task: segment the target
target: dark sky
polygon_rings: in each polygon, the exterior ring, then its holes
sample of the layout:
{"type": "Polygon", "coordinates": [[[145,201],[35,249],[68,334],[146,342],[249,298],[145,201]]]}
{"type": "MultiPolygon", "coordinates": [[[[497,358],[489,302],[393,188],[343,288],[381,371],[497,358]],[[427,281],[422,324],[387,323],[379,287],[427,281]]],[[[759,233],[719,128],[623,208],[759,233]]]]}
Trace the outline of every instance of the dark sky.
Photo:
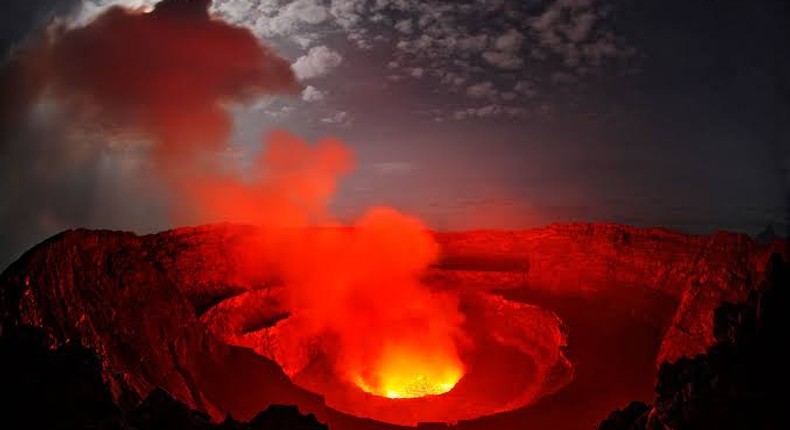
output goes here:
{"type": "MultiPolygon", "coordinates": [[[[371,204],[387,204],[419,216],[436,229],[523,228],[559,221],[613,221],[645,226],[658,225],[695,233],[726,229],[754,234],[770,223],[783,230],[790,157],[790,9],[787,1],[669,0],[635,1],[577,0],[493,1],[321,0],[216,0],[212,9],[216,16],[248,28],[287,58],[306,88],[301,98],[272,98],[234,109],[236,132],[227,152],[242,159],[253,157],[261,131],[281,126],[309,138],[332,135],[342,138],[358,152],[358,171],[344,182],[333,204],[339,218],[351,219],[371,204]]],[[[0,198],[0,218],[3,224],[0,254],[4,260],[59,229],[81,226],[149,231],[170,227],[161,210],[162,196],[151,191],[129,146],[118,145],[123,137],[85,131],[90,151],[39,138],[55,125],[43,120],[1,146],[4,191],[0,198]]],[[[0,9],[0,33],[4,55],[57,16],[72,26],[84,25],[111,3],[149,9],[156,1],[49,1],[9,0],[0,9]]],[[[47,106],[38,106],[35,114],[46,119],[47,106]]]]}

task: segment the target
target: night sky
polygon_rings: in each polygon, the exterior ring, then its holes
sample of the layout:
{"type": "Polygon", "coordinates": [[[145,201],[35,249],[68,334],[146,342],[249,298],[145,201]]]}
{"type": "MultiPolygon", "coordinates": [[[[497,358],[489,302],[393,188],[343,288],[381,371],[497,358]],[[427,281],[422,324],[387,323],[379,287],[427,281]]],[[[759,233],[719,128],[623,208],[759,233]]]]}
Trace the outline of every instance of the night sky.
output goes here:
{"type": "MultiPolygon", "coordinates": [[[[369,205],[389,205],[419,217],[433,229],[525,228],[566,221],[612,221],[641,226],[662,226],[696,234],[725,229],[755,234],[770,224],[784,232],[790,150],[790,1],[671,0],[637,1],[576,0],[468,1],[355,0],[214,0],[211,10],[214,16],[248,29],[288,60],[304,88],[301,95],[269,97],[234,108],[234,134],[221,156],[244,160],[255,156],[262,131],[281,127],[312,140],[329,134],[343,140],[357,152],[357,171],[343,182],[331,206],[338,219],[351,220],[369,205]]],[[[0,148],[0,223],[0,259],[3,263],[40,240],[63,229],[77,227],[108,228],[150,232],[172,227],[163,211],[163,195],[158,194],[137,154],[145,144],[105,126],[70,131],[81,135],[78,145],[46,138],[57,120],[47,120],[47,106],[37,106],[27,114],[31,125],[21,133],[5,133],[0,148]]],[[[63,0],[4,0],[0,10],[0,48],[6,63],[49,24],[81,27],[111,5],[150,9],[157,1],[63,0]]]]}

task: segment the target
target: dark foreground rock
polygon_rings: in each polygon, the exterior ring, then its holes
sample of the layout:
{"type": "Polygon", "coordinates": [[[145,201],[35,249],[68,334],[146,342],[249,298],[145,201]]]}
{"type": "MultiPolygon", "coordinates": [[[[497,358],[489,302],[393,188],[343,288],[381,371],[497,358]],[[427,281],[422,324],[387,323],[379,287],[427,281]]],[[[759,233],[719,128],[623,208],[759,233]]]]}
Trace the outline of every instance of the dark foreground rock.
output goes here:
{"type": "Polygon", "coordinates": [[[208,415],[191,409],[161,389],[155,389],[141,402],[127,410],[116,404],[113,395],[103,379],[101,363],[93,352],[72,342],[55,349],[45,347],[44,333],[36,328],[15,329],[0,336],[0,389],[0,425],[4,430],[29,429],[68,430],[72,429],[145,430],[327,430],[326,426],[318,422],[313,415],[303,416],[294,406],[271,406],[248,422],[242,422],[229,417],[220,423],[213,423],[208,415]]]}
{"type": "Polygon", "coordinates": [[[656,388],[657,396],[653,404],[633,403],[623,410],[616,411],[599,426],[599,430],[762,430],[783,429],[790,428],[790,416],[786,411],[790,378],[790,352],[787,340],[787,329],[790,317],[790,266],[776,254],[769,263],[765,280],[757,290],[752,291],[746,301],[736,304],[727,303],[716,309],[714,321],[715,344],[704,354],[663,364],[659,370],[656,388]]]}

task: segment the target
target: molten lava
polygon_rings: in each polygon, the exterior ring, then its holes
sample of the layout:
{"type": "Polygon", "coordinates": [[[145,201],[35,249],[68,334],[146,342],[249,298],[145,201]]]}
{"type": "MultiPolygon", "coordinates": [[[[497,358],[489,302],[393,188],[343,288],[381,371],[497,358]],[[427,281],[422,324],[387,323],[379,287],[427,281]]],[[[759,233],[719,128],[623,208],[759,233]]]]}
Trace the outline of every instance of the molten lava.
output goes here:
{"type": "Polygon", "coordinates": [[[453,389],[464,373],[464,366],[454,351],[436,351],[397,346],[386,349],[384,355],[376,364],[370,375],[354,375],[353,382],[362,390],[370,394],[394,399],[401,398],[413,398],[443,394],[453,389]]]}

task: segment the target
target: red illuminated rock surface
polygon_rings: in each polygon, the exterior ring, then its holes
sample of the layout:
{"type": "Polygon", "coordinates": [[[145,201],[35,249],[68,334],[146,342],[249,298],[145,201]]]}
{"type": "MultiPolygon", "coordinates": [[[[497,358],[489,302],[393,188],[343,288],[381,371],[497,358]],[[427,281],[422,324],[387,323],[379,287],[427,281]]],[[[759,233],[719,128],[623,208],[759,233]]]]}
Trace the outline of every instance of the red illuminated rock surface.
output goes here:
{"type": "MultiPolygon", "coordinates": [[[[297,404],[334,428],[381,428],[380,424],[345,415],[328,408],[320,397],[294,385],[275,362],[246,348],[231,345],[230,335],[253,334],[274,322],[276,315],[257,315],[253,310],[244,319],[220,312],[222,308],[247,299],[250,291],[261,291],[281,285],[264,263],[254,257],[259,231],[249,226],[208,226],[182,229],[146,236],[115,232],[81,230],[65,232],[37,246],[11,265],[0,278],[3,331],[23,324],[45,329],[50,348],[77,341],[97,353],[114,396],[120,400],[140,398],[160,386],[179,400],[220,420],[227,412],[246,420],[270,404],[297,404]],[[222,334],[210,328],[228,324],[222,334]]],[[[713,342],[712,311],[723,301],[742,301],[762,277],[761,271],[771,252],[782,249],[779,243],[763,246],[740,234],[720,233],[708,236],[690,236],[659,229],[642,229],[606,224],[568,224],[518,232],[488,231],[436,234],[444,258],[427,272],[424,282],[436,289],[452,289],[471,295],[496,291],[508,299],[535,302],[559,315],[569,326],[568,355],[579,371],[574,382],[519,414],[519,419],[532,420],[536,428],[544,428],[538,410],[553,418],[564,401],[584,401],[587,380],[583,350],[595,350],[595,341],[602,345],[600,355],[626,353],[609,348],[607,339],[580,339],[585,322],[574,323],[574,311],[562,308],[574,302],[582,309],[602,306],[641,322],[657,334],[655,351],[647,351],[655,363],[702,352],[713,342]]],[[[512,415],[460,423],[459,429],[504,422],[512,415]]],[[[273,303],[262,293],[253,308],[273,303]]],[[[608,315],[579,321],[607,321],[608,315]]],[[[600,405],[601,412],[611,410],[613,405],[600,405]]],[[[301,366],[298,355],[290,365],[301,366]]],[[[637,395],[631,392],[621,394],[629,399],[637,395]]]]}
{"type": "Polygon", "coordinates": [[[742,301],[762,276],[762,271],[771,253],[783,249],[778,241],[768,246],[758,245],[745,235],[725,232],[707,236],[686,235],[662,229],[641,229],[611,224],[566,224],[518,232],[503,232],[499,231],[443,234],[438,237],[446,253],[445,267],[460,270],[436,270],[436,278],[463,284],[482,285],[498,288],[523,288],[551,291],[563,294],[612,295],[614,301],[619,290],[644,287],[680,303],[662,344],[657,362],[674,361],[683,356],[702,353],[713,341],[711,316],[720,301],[742,301]],[[476,266],[485,269],[486,261],[493,270],[472,271],[463,269],[476,266]]]}

